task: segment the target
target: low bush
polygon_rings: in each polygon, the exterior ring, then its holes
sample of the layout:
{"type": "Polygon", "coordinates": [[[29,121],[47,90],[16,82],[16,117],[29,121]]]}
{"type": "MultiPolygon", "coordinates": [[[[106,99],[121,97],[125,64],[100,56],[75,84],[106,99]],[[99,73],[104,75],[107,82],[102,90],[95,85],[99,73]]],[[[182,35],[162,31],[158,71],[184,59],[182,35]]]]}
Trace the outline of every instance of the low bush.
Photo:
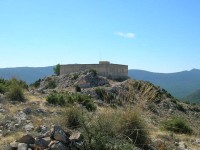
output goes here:
{"type": "Polygon", "coordinates": [[[78,85],[75,86],[75,91],[77,92],[81,92],[81,87],[78,85]]]}
{"type": "Polygon", "coordinates": [[[13,85],[10,87],[9,88],[8,92],[6,96],[9,100],[14,101],[25,101],[24,92],[23,94],[23,89],[18,85],[13,85]]]}
{"type": "Polygon", "coordinates": [[[65,92],[60,93],[55,92],[51,93],[50,95],[48,95],[46,99],[48,103],[52,104],[61,105],[59,106],[64,106],[66,103],[66,95],[67,97],[68,93],[63,93],[65,92]]]}
{"type": "Polygon", "coordinates": [[[163,129],[177,133],[191,134],[192,133],[192,129],[191,129],[183,118],[179,117],[174,117],[166,121],[163,121],[162,123],[162,127],[163,129]]]}
{"type": "Polygon", "coordinates": [[[156,105],[155,103],[152,103],[148,105],[148,109],[153,112],[156,111],[157,106],[156,105]]]}
{"type": "Polygon", "coordinates": [[[73,74],[72,79],[74,80],[78,79],[79,75],[77,74],[73,74]]]}
{"type": "Polygon", "coordinates": [[[50,80],[48,83],[47,88],[52,89],[56,88],[56,82],[54,80],[50,80]]]}
{"type": "Polygon", "coordinates": [[[178,110],[185,112],[185,110],[183,106],[181,104],[177,103],[177,106],[176,106],[178,110]]]}
{"type": "Polygon", "coordinates": [[[13,78],[10,80],[8,80],[6,84],[9,86],[15,86],[16,85],[22,88],[23,89],[28,89],[28,86],[25,81],[19,80],[15,79],[17,78],[13,78]]]}
{"type": "Polygon", "coordinates": [[[90,111],[94,111],[98,108],[97,107],[91,99],[90,101],[88,101],[84,104],[87,110],[90,111]]]}
{"type": "Polygon", "coordinates": [[[135,146],[145,149],[149,149],[150,140],[148,135],[148,131],[146,129],[145,125],[143,121],[139,115],[139,114],[131,110],[127,110],[123,115],[121,125],[121,133],[122,133],[128,137],[135,146]]]}
{"type": "Polygon", "coordinates": [[[4,84],[0,83],[0,93],[3,94],[7,91],[7,88],[4,84]]]}
{"type": "Polygon", "coordinates": [[[77,103],[81,104],[86,107],[87,110],[90,111],[94,111],[96,110],[96,106],[90,96],[86,95],[87,94],[76,93],[60,92],[61,93],[54,92],[49,95],[48,95],[46,99],[48,103],[54,104],[62,106],[65,106],[67,104],[72,104],[77,103]]]}
{"type": "Polygon", "coordinates": [[[66,119],[66,123],[67,127],[72,129],[79,128],[81,125],[82,117],[81,119],[82,115],[82,111],[81,109],[76,107],[72,107],[72,108],[66,110],[66,114],[65,112],[66,116],[65,115],[66,119]]]}
{"type": "Polygon", "coordinates": [[[8,80],[0,79],[0,93],[1,93],[5,94],[6,92],[6,97],[8,100],[15,101],[25,101],[24,92],[23,90],[26,89],[28,89],[28,85],[26,84],[27,83],[21,80],[17,80],[16,78],[12,78],[14,79],[8,80]]]}
{"type": "Polygon", "coordinates": [[[144,124],[142,119],[140,118],[139,114],[133,111],[126,110],[124,111],[110,111],[106,110],[94,116],[90,116],[87,118],[90,118],[83,121],[82,129],[84,137],[86,148],[86,149],[101,150],[108,150],[112,149],[121,150],[125,150],[123,149],[130,150],[135,149],[136,146],[146,150],[150,150],[151,148],[147,145],[150,143],[147,131],[144,124]]]}
{"type": "Polygon", "coordinates": [[[107,91],[103,88],[97,88],[96,87],[95,92],[99,98],[103,101],[108,102],[106,103],[111,103],[112,101],[113,99],[114,101],[114,95],[111,93],[105,92],[107,91]]]}
{"type": "Polygon", "coordinates": [[[95,92],[101,100],[104,100],[105,98],[106,93],[105,89],[101,88],[95,88],[95,92]]]}
{"type": "Polygon", "coordinates": [[[89,72],[93,74],[94,77],[97,76],[97,71],[94,69],[90,69],[89,72]]]}

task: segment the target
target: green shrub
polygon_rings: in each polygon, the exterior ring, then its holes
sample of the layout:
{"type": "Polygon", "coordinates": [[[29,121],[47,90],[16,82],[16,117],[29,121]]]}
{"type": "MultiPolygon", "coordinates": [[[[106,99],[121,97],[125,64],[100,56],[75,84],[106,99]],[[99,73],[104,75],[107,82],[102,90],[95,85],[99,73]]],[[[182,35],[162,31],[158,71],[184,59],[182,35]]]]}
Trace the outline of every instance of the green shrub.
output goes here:
{"type": "Polygon", "coordinates": [[[15,86],[15,85],[19,86],[24,89],[28,89],[28,86],[25,81],[19,80],[15,79],[17,78],[13,78],[7,82],[8,86],[15,86]]]}
{"type": "Polygon", "coordinates": [[[176,104],[177,104],[177,100],[174,98],[170,99],[171,101],[172,102],[176,104]]]}
{"type": "Polygon", "coordinates": [[[75,91],[77,92],[81,92],[81,87],[78,85],[75,86],[75,91]]]}
{"type": "Polygon", "coordinates": [[[120,150],[125,150],[123,149],[130,150],[135,149],[135,146],[139,147],[143,149],[149,150],[152,149],[148,147],[149,141],[148,135],[145,127],[142,120],[141,119],[137,114],[136,112],[130,111],[106,111],[106,110],[97,115],[87,117],[90,119],[84,119],[82,122],[82,130],[83,132],[86,149],[101,150],[109,150],[113,149],[120,150]]]}
{"type": "Polygon", "coordinates": [[[197,104],[197,106],[192,106],[194,107],[190,108],[191,111],[200,112],[200,108],[197,104]]]}
{"type": "Polygon", "coordinates": [[[53,68],[55,75],[59,76],[57,75],[60,75],[60,64],[58,64],[53,68]]]}
{"type": "Polygon", "coordinates": [[[122,145],[117,141],[117,135],[116,137],[118,122],[119,122],[118,119],[117,114],[115,115],[114,116],[112,112],[106,112],[106,111],[104,112],[99,114],[95,117],[91,116],[87,117],[83,122],[83,130],[84,140],[86,147],[86,149],[101,150],[106,150],[113,149],[111,148],[118,145],[122,145]]]}
{"type": "Polygon", "coordinates": [[[52,104],[61,105],[59,106],[64,106],[66,104],[65,95],[64,93],[58,93],[54,92],[56,93],[50,93],[52,94],[48,95],[46,99],[48,103],[52,104]]]}
{"type": "Polygon", "coordinates": [[[0,93],[3,94],[7,91],[7,88],[4,84],[0,83],[0,93]]]}
{"type": "Polygon", "coordinates": [[[89,111],[95,111],[97,108],[93,101],[91,100],[86,103],[85,104],[86,109],[89,111]]]}
{"type": "Polygon", "coordinates": [[[95,92],[101,100],[104,100],[105,98],[106,93],[105,89],[101,88],[95,88],[95,92]]]}
{"type": "Polygon", "coordinates": [[[106,92],[104,88],[97,88],[96,87],[95,92],[99,98],[103,101],[107,102],[108,103],[112,103],[110,102],[114,99],[114,95],[111,93],[106,92]]]}
{"type": "Polygon", "coordinates": [[[146,126],[143,121],[139,115],[136,111],[129,110],[124,113],[122,118],[121,121],[121,127],[120,131],[130,139],[132,143],[136,146],[148,150],[146,149],[150,149],[149,147],[150,141],[147,130],[146,131],[146,126]]]}
{"type": "Polygon", "coordinates": [[[46,99],[48,103],[54,104],[56,105],[65,106],[66,104],[70,104],[79,103],[86,107],[87,110],[90,111],[94,111],[96,110],[96,106],[90,96],[86,95],[87,94],[76,93],[60,92],[61,93],[54,92],[49,95],[48,95],[46,99]]]}
{"type": "Polygon", "coordinates": [[[181,104],[177,103],[177,106],[176,106],[178,110],[183,111],[184,113],[185,110],[183,106],[181,104]]]}
{"type": "Polygon", "coordinates": [[[97,76],[97,71],[94,69],[90,69],[89,72],[93,74],[93,76],[97,76]]]}
{"type": "Polygon", "coordinates": [[[184,119],[180,117],[174,117],[166,121],[163,121],[162,124],[163,129],[177,133],[191,134],[192,133],[192,129],[189,127],[184,119]]]}
{"type": "Polygon", "coordinates": [[[148,109],[153,112],[156,111],[156,104],[152,103],[148,105],[148,109]]]}
{"type": "Polygon", "coordinates": [[[54,80],[50,80],[48,83],[47,88],[52,89],[54,89],[56,86],[56,82],[54,80]]]}
{"type": "Polygon", "coordinates": [[[23,92],[22,88],[18,85],[12,85],[11,88],[10,86],[7,94],[7,98],[12,101],[25,101],[24,93],[23,92]]]}
{"type": "Polygon", "coordinates": [[[67,110],[66,111],[65,115],[66,114],[65,118],[66,116],[66,124],[68,128],[72,128],[73,129],[77,128],[81,126],[81,119],[82,111],[81,109],[76,107],[73,107],[67,110]]]}
{"type": "Polygon", "coordinates": [[[74,80],[78,79],[79,75],[77,74],[73,74],[72,79],[74,80]]]}

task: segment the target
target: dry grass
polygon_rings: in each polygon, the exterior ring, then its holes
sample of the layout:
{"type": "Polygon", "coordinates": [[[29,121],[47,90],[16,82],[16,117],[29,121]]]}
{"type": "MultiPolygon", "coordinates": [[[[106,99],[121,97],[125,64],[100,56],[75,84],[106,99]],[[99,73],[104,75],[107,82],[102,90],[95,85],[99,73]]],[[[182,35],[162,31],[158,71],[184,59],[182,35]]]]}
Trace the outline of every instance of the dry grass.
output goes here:
{"type": "Polygon", "coordinates": [[[4,150],[3,149],[4,144],[5,145],[9,145],[12,141],[13,142],[18,139],[18,138],[23,136],[24,134],[24,132],[16,132],[12,134],[7,136],[3,137],[0,138],[0,149],[4,150]]]}

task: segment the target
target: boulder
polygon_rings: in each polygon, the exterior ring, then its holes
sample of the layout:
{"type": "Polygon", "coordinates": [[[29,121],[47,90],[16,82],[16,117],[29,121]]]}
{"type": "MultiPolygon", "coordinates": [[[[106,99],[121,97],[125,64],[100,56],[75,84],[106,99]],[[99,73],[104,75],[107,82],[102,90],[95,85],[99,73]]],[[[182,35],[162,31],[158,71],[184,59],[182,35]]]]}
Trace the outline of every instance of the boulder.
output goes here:
{"type": "Polygon", "coordinates": [[[69,149],[66,145],[59,141],[53,141],[49,144],[49,148],[52,150],[69,150],[69,149]]]}
{"type": "Polygon", "coordinates": [[[47,138],[36,138],[35,141],[35,146],[34,144],[35,149],[43,149],[48,148],[49,143],[50,145],[51,140],[48,136],[47,138]]]}
{"type": "Polygon", "coordinates": [[[50,138],[54,140],[62,142],[66,144],[70,143],[69,135],[67,135],[65,131],[59,126],[54,126],[52,130],[51,129],[51,134],[50,138]]]}
{"type": "Polygon", "coordinates": [[[34,129],[34,127],[32,123],[30,123],[26,125],[25,124],[24,128],[26,132],[28,132],[34,129]]]}
{"type": "Polygon", "coordinates": [[[28,149],[28,145],[24,143],[19,143],[18,145],[18,149],[16,150],[27,150],[28,149]]]}
{"type": "Polygon", "coordinates": [[[179,150],[188,150],[188,146],[185,144],[186,143],[182,141],[178,143],[178,146],[179,150]]]}
{"type": "Polygon", "coordinates": [[[17,150],[18,148],[18,146],[19,142],[15,142],[17,141],[10,143],[11,150],[17,150]]]}
{"type": "Polygon", "coordinates": [[[28,107],[24,109],[23,112],[28,115],[31,114],[32,110],[32,109],[28,107]]]}
{"type": "Polygon", "coordinates": [[[35,143],[35,139],[30,135],[26,134],[28,135],[25,135],[18,140],[16,141],[20,143],[30,144],[34,144],[35,143]]]}

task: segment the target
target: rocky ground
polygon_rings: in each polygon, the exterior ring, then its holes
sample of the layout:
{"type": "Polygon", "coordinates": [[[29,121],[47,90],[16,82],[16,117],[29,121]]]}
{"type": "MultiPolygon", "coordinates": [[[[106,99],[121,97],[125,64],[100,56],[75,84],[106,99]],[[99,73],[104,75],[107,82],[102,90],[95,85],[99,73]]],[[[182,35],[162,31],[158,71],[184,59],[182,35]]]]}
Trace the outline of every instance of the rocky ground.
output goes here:
{"type": "MultiPolygon", "coordinates": [[[[200,149],[200,107],[197,105],[192,105],[180,102],[174,98],[166,91],[148,82],[134,80],[128,79],[122,82],[110,80],[97,75],[93,72],[88,71],[86,72],[81,72],[60,76],[53,76],[42,79],[37,87],[30,87],[29,90],[25,92],[26,102],[15,102],[7,101],[2,93],[0,96],[1,103],[0,104],[0,149],[4,150],[13,149],[23,150],[30,149],[51,149],[56,150],[61,149],[84,149],[84,143],[80,132],[77,130],[67,128],[65,124],[64,113],[68,107],[64,107],[57,105],[47,104],[46,99],[47,95],[54,91],[67,91],[71,93],[76,93],[76,88],[77,86],[81,88],[81,93],[86,94],[91,96],[97,107],[96,113],[97,113],[107,110],[122,110],[127,107],[139,108],[142,117],[145,121],[152,143],[152,149],[159,149],[196,150],[200,149]],[[161,130],[161,122],[172,117],[173,116],[179,116],[185,118],[192,129],[193,129],[193,133],[189,135],[185,134],[179,134],[167,131],[161,130]],[[96,92],[100,90],[100,94],[96,92]]],[[[85,107],[79,104],[78,103],[79,107],[85,107]]]]}

